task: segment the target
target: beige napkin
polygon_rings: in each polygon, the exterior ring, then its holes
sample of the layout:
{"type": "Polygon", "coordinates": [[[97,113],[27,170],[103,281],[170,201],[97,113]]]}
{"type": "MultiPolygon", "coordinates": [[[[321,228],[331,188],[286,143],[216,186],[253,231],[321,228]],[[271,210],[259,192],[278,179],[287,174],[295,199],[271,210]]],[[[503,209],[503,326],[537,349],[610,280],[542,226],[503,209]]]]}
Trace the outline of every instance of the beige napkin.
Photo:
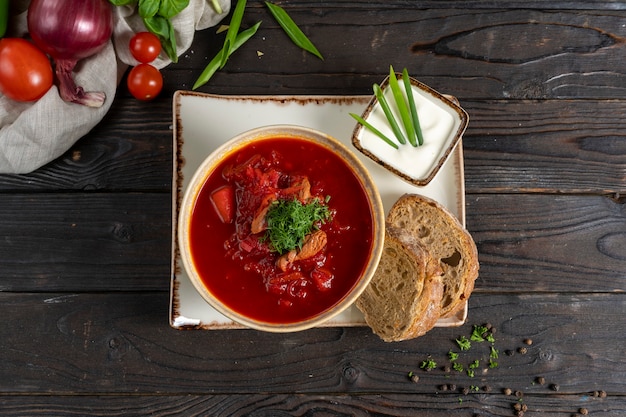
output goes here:
{"type": "MultiPolygon", "coordinates": [[[[112,104],[117,86],[128,65],[133,65],[137,63],[129,53],[128,44],[133,33],[146,30],[133,6],[115,7],[114,36],[102,51],[92,57],[79,61],[74,74],[76,82],[87,91],[104,91],[107,99],[101,108],[92,108],[72,103],[67,103],[60,99],[57,87],[53,86],[41,99],[33,103],[22,103],[14,101],[0,94],[0,173],[22,174],[31,172],[62,155],[79,139],[100,122],[112,104]]],[[[207,0],[191,0],[190,5],[172,20],[176,34],[178,56],[182,55],[191,45],[196,30],[201,30],[216,25],[230,11],[230,0],[219,0],[224,12],[218,15],[207,0]]],[[[10,36],[23,36],[26,31],[26,11],[12,20],[10,36]]],[[[163,54],[152,64],[160,69],[171,63],[163,54]]],[[[28,2],[20,1],[17,10],[25,10],[28,2]]]]}

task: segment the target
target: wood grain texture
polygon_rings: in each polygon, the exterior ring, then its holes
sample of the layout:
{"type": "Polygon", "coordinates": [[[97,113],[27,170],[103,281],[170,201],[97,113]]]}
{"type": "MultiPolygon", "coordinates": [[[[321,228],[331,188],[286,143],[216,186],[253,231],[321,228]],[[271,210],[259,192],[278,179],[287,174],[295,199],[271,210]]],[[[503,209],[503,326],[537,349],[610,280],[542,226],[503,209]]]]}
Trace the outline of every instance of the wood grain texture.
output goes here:
{"type": "Polygon", "coordinates": [[[201,91],[233,95],[344,95],[371,94],[371,84],[382,81],[391,63],[440,91],[457,97],[471,118],[464,140],[467,224],[478,245],[481,268],[465,326],[436,329],[418,340],[385,344],[366,327],[324,328],[291,334],[266,334],[250,330],[182,331],[168,327],[171,229],[172,155],[172,93],[190,87],[204,66],[222,46],[224,34],[215,35],[215,28],[197,32],[193,44],[177,63],[164,69],[165,88],[159,99],[145,104],[131,98],[122,80],[112,107],[104,120],[56,161],[29,175],[0,175],[0,415],[15,416],[121,415],[248,416],[513,416],[517,397],[503,395],[503,388],[522,391],[528,415],[573,416],[584,406],[592,416],[612,417],[626,415],[626,122],[626,1],[387,1],[279,1],[325,56],[324,62],[294,46],[270,15],[262,0],[249,0],[242,27],[263,21],[258,34],[242,47],[201,91]],[[466,366],[477,358],[481,363],[475,376],[442,370],[460,335],[470,336],[473,324],[494,324],[499,367],[488,369],[489,345],[477,343],[459,359],[466,366]],[[420,369],[420,363],[431,357],[439,366],[429,373],[420,369]],[[410,370],[420,375],[418,384],[408,380],[410,370]],[[606,399],[592,396],[598,389],[608,392],[606,399]],[[547,379],[544,386],[535,381],[539,375],[547,379]],[[452,382],[456,390],[441,389],[452,382]]]}
{"type": "MultiPolygon", "coordinates": [[[[36,193],[32,194],[10,194],[3,197],[2,211],[5,219],[0,225],[0,273],[3,277],[0,286],[5,291],[121,291],[165,290],[169,287],[171,231],[171,196],[167,194],[131,193],[112,193],[60,194],[36,193]]],[[[489,194],[470,194],[466,197],[467,227],[477,243],[481,268],[475,291],[513,292],[626,292],[626,213],[623,202],[603,196],[535,194],[489,194]]]]}
{"type": "Polygon", "coordinates": [[[9,194],[2,196],[2,221],[0,225],[0,291],[123,291],[166,290],[169,286],[171,251],[171,196],[167,194],[131,193],[124,194],[104,193],[37,193],[33,194],[9,194]]]}
{"type": "Polygon", "coordinates": [[[5,324],[0,330],[0,347],[2,352],[0,391],[6,394],[31,393],[63,395],[71,393],[233,394],[254,393],[435,394],[441,384],[455,383],[458,388],[489,385],[495,395],[507,387],[532,395],[551,395],[548,383],[560,384],[559,394],[580,395],[596,390],[618,395],[626,389],[626,362],[623,347],[626,342],[626,298],[623,294],[571,295],[513,295],[475,294],[470,300],[469,322],[461,328],[439,328],[418,339],[397,343],[384,343],[366,327],[317,329],[293,334],[270,334],[249,330],[211,331],[182,331],[167,328],[167,293],[107,294],[64,293],[58,294],[1,293],[0,308],[5,324]],[[475,343],[470,351],[461,353],[459,361],[466,366],[477,358],[481,363],[475,377],[439,369],[427,372],[420,369],[421,362],[430,357],[442,366],[448,363],[447,352],[458,349],[454,340],[462,335],[469,337],[473,325],[491,322],[497,329],[495,346],[500,352],[498,368],[488,369],[489,343],[475,343]],[[533,338],[527,354],[504,355],[505,350],[517,350],[526,338],[533,338]],[[412,370],[420,376],[419,384],[410,383],[407,375],[412,370]],[[536,376],[545,376],[547,385],[534,383],[536,376]]]}
{"type": "MultiPolygon", "coordinates": [[[[363,417],[375,415],[381,417],[410,417],[426,415],[433,417],[466,417],[471,416],[494,417],[510,417],[515,415],[514,408],[518,398],[501,395],[487,395],[483,393],[465,395],[440,393],[436,394],[362,394],[340,395],[306,394],[288,394],[178,395],[161,395],[51,396],[5,396],[0,398],[0,415],[15,417],[54,416],[65,417],[69,415],[125,416],[130,417],[148,415],[158,417],[172,416],[251,417],[280,417],[303,416],[340,417],[346,416],[363,417]]],[[[526,415],[538,415],[556,417],[566,417],[577,416],[580,409],[585,407],[590,415],[600,415],[604,417],[621,417],[626,411],[624,398],[611,396],[601,399],[586,393],[580,395],[524,396],[523,402],[528,408],[526,415]]]]}

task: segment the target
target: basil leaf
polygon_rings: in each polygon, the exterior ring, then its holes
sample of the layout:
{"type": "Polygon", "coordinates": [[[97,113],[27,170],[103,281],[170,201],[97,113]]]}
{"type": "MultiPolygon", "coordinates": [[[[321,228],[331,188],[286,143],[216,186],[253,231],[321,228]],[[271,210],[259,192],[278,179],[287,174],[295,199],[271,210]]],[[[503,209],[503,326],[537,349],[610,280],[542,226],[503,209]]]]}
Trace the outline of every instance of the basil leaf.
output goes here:
{"type": "Polygon", "coordinates": [[[122,6],[132,4],[137,2],[137,0],[109,0],[111,4],[115,5],[116,6],[122,6]]]}
{"type": "Polygon", "coordinates": [[[284,9],[276,5],[269,2],[265,2],[271,13],[279,24],[294,43],[294,44],[318,57],[319,59],[324,60],[324,58],[314,45],[309,39],[301,30],[284,9]]]}
{"type": "Polygon", "coordinates": [[[170,19],[178,14],[189,5],[189,0],[161,0],[158,12],[159,15],[165,18],[170,19]]]}
{"type": "Polygon", "coordinates": [[[157,15],[159,10],[160,0],[139,0],[138,6],[138,11],[140,16],[144,19],[151,18],[157,15]]]}
{"type": "Polygon", "coordinates": [[[178,57],[176,51],[176,46],[174,29],[169,20],[158,15],[152,17],[143,19],[145,26],[149,31],[158,36],[165,51],[172,62],[178,62],[178,57]]]}

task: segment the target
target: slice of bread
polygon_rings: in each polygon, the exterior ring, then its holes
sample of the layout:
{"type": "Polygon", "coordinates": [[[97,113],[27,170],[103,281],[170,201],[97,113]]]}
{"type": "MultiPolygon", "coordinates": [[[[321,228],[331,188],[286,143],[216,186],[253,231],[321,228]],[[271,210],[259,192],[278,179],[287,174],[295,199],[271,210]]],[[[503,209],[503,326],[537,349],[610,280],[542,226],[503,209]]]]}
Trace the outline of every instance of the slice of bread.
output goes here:
{"type": "Polygon", "coordinates": [[[478,276],[479,266],[477,249],[474,241],[471,236],[454,215],[442,205],[434,200],[423,196],[412,194],[404,194],[391,208],[386,218],[388,227],[403,229],[417,238],[440,263],[444,271],[443,281],[444,287],[444,292],[441,304],[441,317],[451,317],[462,308],[473,290],[475,281],[478,276]]]}
{"type": "Polygon", "coordinates": [[[369,285],[356,302],[357,308],[364,314],[366,322],[379,337],[387,342],[411,339],[422,335],[432,328],[440,317],[441,301],[443,294],[442,270],[438,263],[414,237],[402,230],[387,226],[383,251],[378,267],[369,285]]]}

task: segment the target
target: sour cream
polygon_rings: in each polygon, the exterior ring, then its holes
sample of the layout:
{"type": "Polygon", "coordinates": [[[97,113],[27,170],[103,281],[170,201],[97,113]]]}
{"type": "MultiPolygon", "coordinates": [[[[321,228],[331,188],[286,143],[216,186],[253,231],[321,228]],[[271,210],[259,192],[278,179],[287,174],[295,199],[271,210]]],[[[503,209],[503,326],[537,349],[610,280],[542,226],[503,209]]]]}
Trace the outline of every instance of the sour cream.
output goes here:
{"type": "MultiPolygon", "coordinates": [[[[408,180],[413,180],[419,182],[426,182],[434,176],[434,171],[440,167],[456,145],[466,127],[468,117],[464,110],[432,89],[412,79],[412,92],[423,136],[423,145],[415,147],[409,143],[399,144],[383,111],[377,100],[373,100],[370,104],[371,111],[366,116],[366,120],[389,138],[398,144],[399,149],[395,149],[382,140],[368,129],[361,126],[356,135],[354,145],[377,162],[408,180]]],[[[390,88],[384,88],[387,84],[383,82],[383,93],[399,125],[406,136],[402,121],[390,88]]]]}

